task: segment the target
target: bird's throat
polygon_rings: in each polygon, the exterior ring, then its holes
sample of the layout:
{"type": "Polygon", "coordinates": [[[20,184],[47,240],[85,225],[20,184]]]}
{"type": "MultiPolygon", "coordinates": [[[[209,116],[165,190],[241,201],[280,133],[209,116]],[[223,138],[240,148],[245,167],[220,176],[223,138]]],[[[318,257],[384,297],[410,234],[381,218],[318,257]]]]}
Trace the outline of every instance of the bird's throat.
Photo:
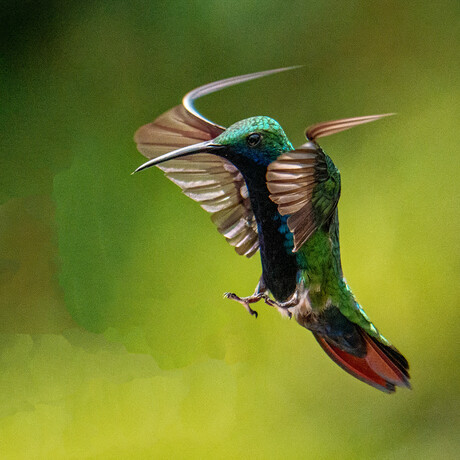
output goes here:
{"type": "Polygon", "coordinates": [[[282,219],[274,202],[270,200],[266,182],[267,165],[256,164],[248,160],[242,160],[235,164],[241,172],[246,182],[253,211],[256,219],[259,236],[259,243],[263,274],[263,280],[277,301],[284,301],[292,295],[296,287],[297,264],[295,255],[287,245],[287,235],[281,231],[282,219]]]}

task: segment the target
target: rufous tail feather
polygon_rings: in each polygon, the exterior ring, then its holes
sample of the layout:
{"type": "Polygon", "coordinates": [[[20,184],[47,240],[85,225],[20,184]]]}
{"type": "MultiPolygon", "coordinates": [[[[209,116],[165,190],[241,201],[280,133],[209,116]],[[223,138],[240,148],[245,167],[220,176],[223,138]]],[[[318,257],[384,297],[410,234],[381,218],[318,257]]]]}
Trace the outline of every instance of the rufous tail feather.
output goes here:
{"type": "Polygon", "coordinates": [[[397,386],[410,388],[407,360],[393,347],[384,345],[373,338],[363,331],[361,332],[366,345],[366,355],[363,357],[358,357],[344,351],[337,346],[329,342],[319,334],[314,333],[315,338],[329,357],[347,372],[358,379],[382,391],[389,393],[393,393],[397,386]]]}

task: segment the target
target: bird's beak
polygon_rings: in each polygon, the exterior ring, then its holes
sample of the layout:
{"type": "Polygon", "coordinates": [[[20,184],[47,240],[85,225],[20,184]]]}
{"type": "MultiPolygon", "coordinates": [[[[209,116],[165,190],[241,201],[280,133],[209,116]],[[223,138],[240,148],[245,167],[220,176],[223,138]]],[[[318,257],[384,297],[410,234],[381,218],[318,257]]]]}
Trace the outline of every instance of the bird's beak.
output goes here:
{"type": "Polygon", "coordinates": [[[152,159],[143,164],[136,169],[133,174],[140,171],[148,168],[152,166],[157,165],[166,161],[182,157],[199,153],[205,153],[218,154],[218,151],[222,150],[225,147],[223,145],[215,144],[211,141],[208,141],[196,144],[195,144],[181,148],[152,159]]]}

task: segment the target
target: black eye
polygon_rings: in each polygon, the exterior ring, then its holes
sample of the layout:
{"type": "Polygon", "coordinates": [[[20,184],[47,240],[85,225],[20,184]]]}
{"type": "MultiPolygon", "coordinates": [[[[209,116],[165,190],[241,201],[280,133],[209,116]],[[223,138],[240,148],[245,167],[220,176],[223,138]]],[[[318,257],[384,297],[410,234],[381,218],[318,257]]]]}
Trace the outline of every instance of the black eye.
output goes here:
{"type": "Polygon", "coordinates": [[[252,133],[247,136],[247,143],[249,147],[254,147],[258,145],[260,143],[261,139],[262,136],[258,133],[252,133]]]}

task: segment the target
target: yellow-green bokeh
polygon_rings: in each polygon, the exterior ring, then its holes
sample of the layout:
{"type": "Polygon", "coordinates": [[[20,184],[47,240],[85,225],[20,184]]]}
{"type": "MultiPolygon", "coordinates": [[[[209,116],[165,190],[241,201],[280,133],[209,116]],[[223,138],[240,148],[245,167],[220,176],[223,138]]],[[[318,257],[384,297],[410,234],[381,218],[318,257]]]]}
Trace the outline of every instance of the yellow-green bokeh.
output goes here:
{"type": "Polygon", "coordinates": [[[458,19],[460,12],[457,2],[372,2],[360,1],[246,2],[110,1],[87,4],[47,0],[42,2],[6,1],[0,12],[1,161],[0,166],[0,459],[135,458],[386,459],[455,458],[459,451],[458,299],[460,295],[458,104],[458,19]],[[342,117],[391,112],[399,115],[323,140],[322,145],[342,172],[342,197],[339,206],[343,265],[349,284],[376,325],[409,358],[414,389],[387,396],[351,378],[328,359],[309,333],[261,304],[257,322],[236,304],[222,298],[223,291],[251,294],[260,275],[260,261],[239,257],[214,228],[207,215],[155,169],[133,176],[129,175],[143,160],[131,139],[134,131],[180,101],[183,94],[198,85],[229,76],[300,63],[304,68],[229,89],[198,102],[198,109],[224,126],[244,117],[269,114],[280,122],[295,145],[303,142],[303,129],[310,123],[342,117]]]}

